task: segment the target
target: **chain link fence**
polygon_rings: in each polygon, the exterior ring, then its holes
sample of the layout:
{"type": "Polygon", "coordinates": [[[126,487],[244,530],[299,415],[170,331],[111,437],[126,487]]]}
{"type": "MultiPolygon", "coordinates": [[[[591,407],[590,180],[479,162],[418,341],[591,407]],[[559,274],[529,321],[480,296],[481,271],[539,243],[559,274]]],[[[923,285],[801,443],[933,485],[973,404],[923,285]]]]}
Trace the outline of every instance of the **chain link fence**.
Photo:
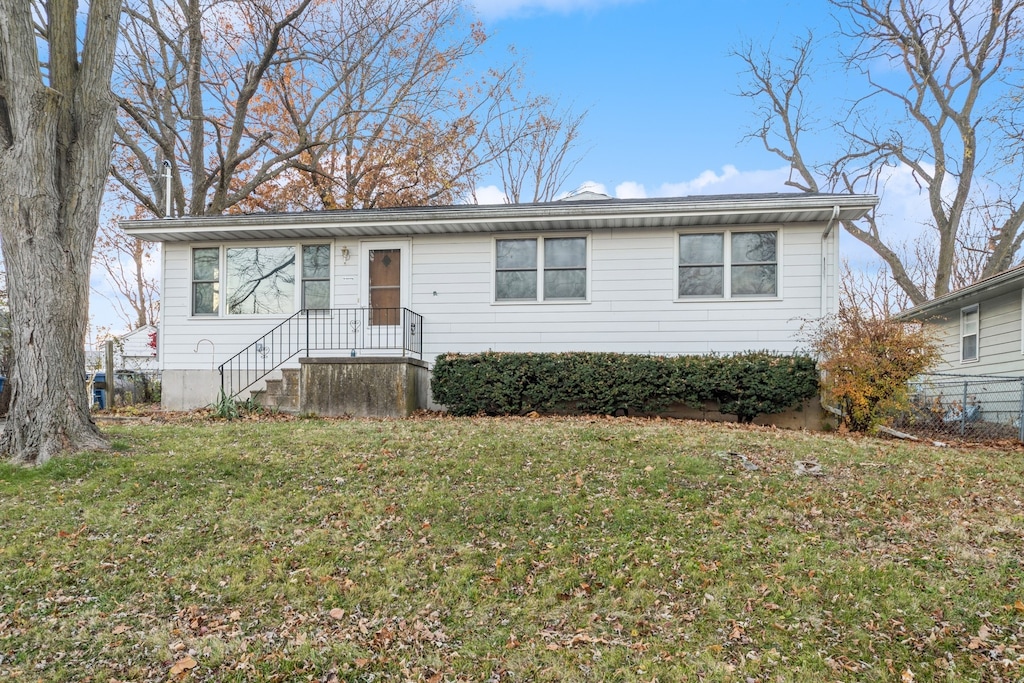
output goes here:
{"type": "Polygon", "coordinates": [[[932,373],[918,377],[910,383],[911,409],[895,419],[893,426],[916,436],[974,441],[1024,441],[1024,377],[1018,377],[932,373]]]}

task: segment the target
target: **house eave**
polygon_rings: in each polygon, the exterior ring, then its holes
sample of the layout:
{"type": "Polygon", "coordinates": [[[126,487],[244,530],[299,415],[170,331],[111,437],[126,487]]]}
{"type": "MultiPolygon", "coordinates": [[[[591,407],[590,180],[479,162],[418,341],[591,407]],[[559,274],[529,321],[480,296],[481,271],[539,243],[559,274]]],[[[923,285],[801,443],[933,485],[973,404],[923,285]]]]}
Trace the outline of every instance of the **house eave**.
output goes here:
{"type": "Polygon", "coordinates": [[[1016,267],[945,295],[931,300],[901,312],[893,317],[898,320],[909,321],[923,321],[942,314],[949,310],[954,310],[974,303],[983,296],[997,296],[1020,289],[1024,286],[1024,267],[1016,267]]]}
{"type": "Polygon", "coordinates": [[[311,239],[315,238],[404,236],[434,234],[524,232],[529,231],[588,230],[605,228],[632,229],[827,222],[838,205],[840,220],[857,220],[876,205],[879,199],[873,195],[850,195],[778,193],[759,195],[735,195],[633,200],[569,201],[513,205],[473,205],[272,214],[256,214],[122,221],[121,226],[129,236],[157,242],[190,242],[250,239],[311,239]]]}

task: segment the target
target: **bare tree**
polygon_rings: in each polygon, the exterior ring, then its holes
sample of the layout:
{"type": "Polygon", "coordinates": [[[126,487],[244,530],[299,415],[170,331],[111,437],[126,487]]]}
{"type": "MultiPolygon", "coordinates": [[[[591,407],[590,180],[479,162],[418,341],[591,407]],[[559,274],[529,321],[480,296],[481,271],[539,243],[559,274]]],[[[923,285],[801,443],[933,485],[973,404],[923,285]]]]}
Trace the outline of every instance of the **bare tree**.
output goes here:
{"type": "Polygon", "coordinates": [[[936,237],[934,267],[926,281],[913,276],[891,239],[882,234],[876,214],[861,223],[844,222],[844,228],[882,257],[894,279],[915,304],[948,292],[957,282],[957,273],[974,275],[978,252],[972,253],[966,264],[958,265],[963,244],[984,233],[981,277],[1009,268],[1024,239],[1024,201],[1022,167],[1014,162],[1023,150],[1021,136],[1005,126],[1024,84],[1021,74],[1024,0],[953,0],[939,5],[923,0],[894,3],[881,0],[831,0],[841,27],[838,43],[849,46],[841,55],[848,72],[861,78],[863,90],[831,124],[830,135],[838,133],[844,146],[834,158],[815,162],[805,157],[800,136],[825,132],[808,114],[804,91],[812,72],[810,62],[816,46],[812,36],[798,42],[780,63],[767,51],[748,45],[734,52],[744,64],[749,83],[740,94],[755,99],[762,124],[752,133],[766,148],[791,164],[796,178],[790,183],[803,191],[877,191],[892,168],[908,167],[927,197],[927,208],[936,237]]]}
{"type": "Polygon", "coordinates": [[[0,163],[0,237],[6,269],[15,356],[10,379],[12,390],[10,412],[0,443],[0,453],[19,462],[41,464],[59,453],[107,446],[90,416],[82,377],[88,314],[89,267],[110,156],[117,105],[109,90],[122,0],[90,0],[84,19],[78,12],[78,0],[0,0],[0,163]]]}
{"type": "Polygon", "coordinates": [[[488,138],[506,197],[510,203],[551,201],[556,197],[565,181],[575,169],[581,157],[574,154],[587,112],[575,113],[570,108],[560,109],[557,102],[541,96],[528,107],[511,111],[497,121],[488,138]]]}
{"type": "Polygon", "coordinates": [[[94,263],[106,276],[107,281],[116,293],[117,297],[108,297],[118,316],[129,329],[156,324],[159,316],[159,284],[151,273],[156,261],[156,245],[127,235],[117,225],[113,220],[100,227],[94,250],[94,263]]]}

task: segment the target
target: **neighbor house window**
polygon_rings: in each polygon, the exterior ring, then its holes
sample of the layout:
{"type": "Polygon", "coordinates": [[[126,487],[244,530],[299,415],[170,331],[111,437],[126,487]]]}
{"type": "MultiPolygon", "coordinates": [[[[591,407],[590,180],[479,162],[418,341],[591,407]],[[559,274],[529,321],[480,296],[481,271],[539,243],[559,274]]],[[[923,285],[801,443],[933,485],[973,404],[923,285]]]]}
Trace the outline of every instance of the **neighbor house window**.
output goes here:
{"type": "Polygon", "coordinates": [[[961,326],[961,362],[977,361],[979,357],[979,307],[977,305],[961,309],[960,328],[961,326]]]}
{"type": "Polygon", "coordinates": [[[560,301],[585,300],[587,295],[587,237],[552,237],[550,238],[502,239],[496,240],[495,283],[495,300],[500,301],[560,301]]]}
{"type": "Polygon", "coordinates": [[[215,315],[219,312],[220,278],[220,248],[200,248],[192,250],[192,315],[215,315]]]}
{"type": "Polygon", "coordinates": [[[302,309],[330,309],[330,245],[304,245],[302,249],[302,309]]]}
{"type": "Polygon", "coordinates": [[[679,234],[679,254],[678,297],[683,298],[775,297],[778,292],[778,233],[774,231],[742,232],[725,231],[720,233],[679,234]]]}

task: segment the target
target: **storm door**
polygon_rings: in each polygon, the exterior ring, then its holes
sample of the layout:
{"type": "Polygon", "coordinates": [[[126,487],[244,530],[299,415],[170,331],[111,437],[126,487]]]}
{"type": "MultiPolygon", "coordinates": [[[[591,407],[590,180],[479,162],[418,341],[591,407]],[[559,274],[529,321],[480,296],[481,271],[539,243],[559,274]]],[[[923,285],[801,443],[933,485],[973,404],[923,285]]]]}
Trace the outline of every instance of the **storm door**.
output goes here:
{"type": "Polygon", "coordinates": [[[402,249],[398,248],[368,249],[368,294],[371,326],[391,326],[400,324],[402,296],[402,249]]]}

